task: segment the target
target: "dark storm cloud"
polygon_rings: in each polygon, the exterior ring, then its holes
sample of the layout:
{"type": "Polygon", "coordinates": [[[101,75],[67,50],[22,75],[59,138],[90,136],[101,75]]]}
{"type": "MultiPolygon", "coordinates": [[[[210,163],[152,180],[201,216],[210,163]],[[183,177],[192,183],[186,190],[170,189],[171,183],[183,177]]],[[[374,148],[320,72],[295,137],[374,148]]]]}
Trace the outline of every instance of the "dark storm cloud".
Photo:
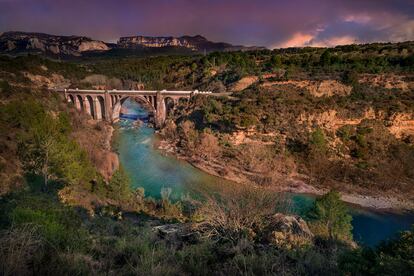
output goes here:
{"type": "Polygon", "coordinates": [[[0,0],[0,31],[16,30],[29,31],[37,31],[56,34],[74,34],[85,35],[104,40],[115,40],[120,36],[141,34],[146,35],[166,35],[201,34],[212,40],[230,42],[235,44],[262,45],[271,47],[311,45],[331,45],[356,42],[414,40],[414,0],[315,0],[311,1],[299,0],[282,1],[274,0],[226,0],[88,0],[0,0]]]}

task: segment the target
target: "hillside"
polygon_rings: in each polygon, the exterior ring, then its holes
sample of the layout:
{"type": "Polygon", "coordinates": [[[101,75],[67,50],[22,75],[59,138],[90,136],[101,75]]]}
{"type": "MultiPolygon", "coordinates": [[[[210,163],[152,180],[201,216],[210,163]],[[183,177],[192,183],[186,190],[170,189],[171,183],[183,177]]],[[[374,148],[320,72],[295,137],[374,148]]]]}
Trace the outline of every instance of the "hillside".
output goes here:
{"type": "Polygon", "coordinates": [[[413,231],[407,231],[375,248],[366,248],[353,240],[351,217],[338,192],[368,196],[397,198],[401,204],[390,207],[405,208],[413,202],[414,141],[413,137],[414,103],[414,44],[408,43],[342,46],[331,49],[315,48],[226,52],[187,56],[159,56],[146,58],[102,59],[79,63],[55,61],[37,56],[0,56],[0,244],[0,274],[11,275],[85,274],[150,275],[274,275],[366,275],[413,274],[413,231]],[[45,88],[56,86],[86,88],[208,89],[215,92],[232,91],[231,97],[197,97],[173,109],[164,128],[159,130],[164,148],[207,171],[240,182],[233,186],[222,187],[217,195],[202,194],[202,201],[186,196],[176,203],[170,200],[171,190],[163,189],[159,200],[146,197],[143,189],[132,190],[126,172],[119,165],[110,143],[113,127],[106,123],[94,121],[45,88]],[[301,216],[293,215],[290,200],[272,190],[298,190],[324,193],[301,216]]]}

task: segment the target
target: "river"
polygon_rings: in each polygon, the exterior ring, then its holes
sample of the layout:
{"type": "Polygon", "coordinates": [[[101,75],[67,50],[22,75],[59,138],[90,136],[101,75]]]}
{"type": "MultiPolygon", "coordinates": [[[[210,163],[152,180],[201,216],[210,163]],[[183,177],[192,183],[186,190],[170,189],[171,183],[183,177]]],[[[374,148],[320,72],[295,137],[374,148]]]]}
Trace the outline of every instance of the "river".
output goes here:
{"type": "MultiPolygon", "coordinates": [[[[122,115],[119,124],[119,133],[117,139],[117,149],[119,153],[121,163],[131,178],[133,188],[141,187],[145,188],[145,195],[156,198],[160,197],[161,188],[172,188],[172,200],[179,200],[181,196],[189,194],[193,196],[199,188],[211,190],[217,189],[221,186],[234,184],[220,178],[207,174],[184,161],[179,160],[162,154],[152,147],[155,138],[154,130],[145,124],[139,127],[134,126],[134,119],[138,118],[146,122],[149,114],[137,104],[128,100],[123,107],[123,111],[127,110],[128,115],[122,115]]],[[[373,247],[382,241],[392,237],[400,231],[409,229],[414,222],[414,213],[408,213],[386,212],[349,206],[353,218],[352,222],[354,239],[361,244],[373,247]]],[[[300,214],[305,213],[313,203],[314,197],[305,195],[293,194],[291,198],[295,209],[300,214]]]]}

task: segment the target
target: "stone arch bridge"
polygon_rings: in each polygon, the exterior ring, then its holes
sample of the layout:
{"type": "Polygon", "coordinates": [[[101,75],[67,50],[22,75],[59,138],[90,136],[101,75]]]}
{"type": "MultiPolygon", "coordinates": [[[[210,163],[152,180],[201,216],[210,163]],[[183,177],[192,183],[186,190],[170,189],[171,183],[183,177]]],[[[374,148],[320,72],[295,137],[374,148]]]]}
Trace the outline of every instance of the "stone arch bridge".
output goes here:
{"type": "Polygon", "coordinates": [[[160,91],[150,90],[92,90],[70,89],[51,89],[55,92],[63,93],[66,100],[74,105],[78,110],[83,111],[92,116],[93,119],[98,120],[105,120],[111,122],[116,122],[119,118],[122,105],[126,99],[130,98],[135,100],[142,104],[154,117],[156,126],[161,127],[165,121],[168,109],[177,105],[180,99],[188,99],[198,94],[205,95],[211,94],[211,92],[199,91],[170,91],[164,90],[160,91]]]}

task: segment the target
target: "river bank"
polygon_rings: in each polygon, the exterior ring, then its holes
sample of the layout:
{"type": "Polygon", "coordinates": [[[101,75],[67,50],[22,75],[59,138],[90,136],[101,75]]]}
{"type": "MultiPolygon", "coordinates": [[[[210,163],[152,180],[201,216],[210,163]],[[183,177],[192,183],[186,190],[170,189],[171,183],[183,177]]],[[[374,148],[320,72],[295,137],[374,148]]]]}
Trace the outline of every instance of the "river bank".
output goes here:
{"type": "MultiPolygon", "coordinates": [[[[196,156],[189,156],[183,153],[171,142],[164,139],[158,135],[154,142],[154,147],[164,154],[173,156],[178,159],[186,161],[195,167],[209,174],[237,183],[247,183],[257,185],[248,179],[256,173],[244,171],[232,166],[223,166],[216,160],[206,160],[196,156]]],[[[345,202],[365,208],[374,209],[382,211],[397,212],[414,211],[414,202],[394,195],[367,195],[355,193],[340,192],[342,193],[341,199],[345,202]]],[[[277,186],[270,186],[266,188],[279,192],[286,192],[298,194],[319,195],[326,193],[328,189],[317,188],[308,184],[299,175],[292,175],[279,182],[277,186]]]]}

